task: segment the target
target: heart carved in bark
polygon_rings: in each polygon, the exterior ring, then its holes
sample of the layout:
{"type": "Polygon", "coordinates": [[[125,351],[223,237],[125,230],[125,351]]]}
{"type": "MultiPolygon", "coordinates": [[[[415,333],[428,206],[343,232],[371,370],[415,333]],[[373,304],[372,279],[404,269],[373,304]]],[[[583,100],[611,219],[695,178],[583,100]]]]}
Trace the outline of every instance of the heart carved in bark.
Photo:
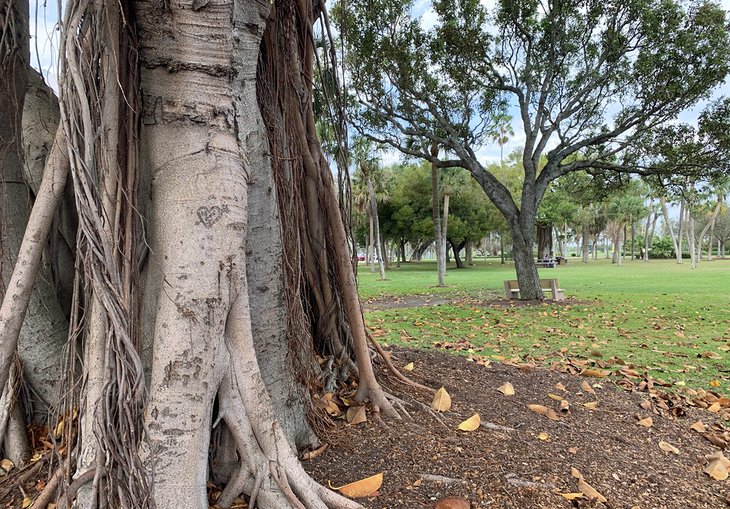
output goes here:
{"type": "Polygon", "coordinates": [[[227,206],[224,205],[223,207],[215,206],[210,207],[202,206],[197,209],[197,215],[201,223],[207,228],[211,228],[216,222],[220,220],[224,212],[227,212],[227,206]]]}

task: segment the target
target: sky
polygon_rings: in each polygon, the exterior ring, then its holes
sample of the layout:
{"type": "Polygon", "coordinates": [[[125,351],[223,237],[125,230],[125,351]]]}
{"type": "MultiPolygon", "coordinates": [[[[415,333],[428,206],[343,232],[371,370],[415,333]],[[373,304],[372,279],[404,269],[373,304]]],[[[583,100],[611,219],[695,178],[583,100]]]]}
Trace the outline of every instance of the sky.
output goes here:
{"type": "MultiPolygon", "coordinates": [[[[30,5],[31,13],[31,49],[33,66],[41,71],[51,87],[57,90],[56,69],[58,54],[58,38],[57,23],[60,0],[37,0],[30,5]]],[[[431,0],[415,0],[412,12],[414,16],[420,17],[422,26],[426,28],[432,27],[436,21],[436,15],[431,5],[431,0]]],[[[513,114],[512,128],[515,133],[504,147],[504,155],[508,154],[516,149],[521,148],[524,143],[524,134],[517,115],[513,114]]],[[[500,147],[495,142],[480,148],[477,152],[478,159],[484,163],[499,162],[500,158],[500,147]]],[[[689,123],[695,123],[699,114],[708,102],[704,101],[694,108],[683,113],[679,116],[679,121],[689,123]]],[[[710,100],[722,96],[730,96],[730,80],[716,90],[710,100]]],[[[383,154],[383,164],[387,165],[397,162],[400,158],[400,154],[392,151],[383,154]]],[[[482,4],[490,10],[494,8],[495,0],[481,0],[482,4]]],[[[730,0],[719,0],[725,11],[730,11],[730,0]]]]}

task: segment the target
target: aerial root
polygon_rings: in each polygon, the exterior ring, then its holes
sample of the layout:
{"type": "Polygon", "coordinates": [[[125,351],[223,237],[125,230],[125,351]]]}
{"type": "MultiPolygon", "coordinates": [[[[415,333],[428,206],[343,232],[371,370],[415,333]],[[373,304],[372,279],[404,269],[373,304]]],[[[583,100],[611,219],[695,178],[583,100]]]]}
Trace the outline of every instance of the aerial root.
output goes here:
{"type": "Polygon", "coordinates": [[[269,469],[272,477],[275,481],[290,504],[296,509],[307,509],[298,499],[294,494],[290,486],[285,472],[278,463],[271,461],[269,465],[269,469]]]}
{"type": "Polygon", "coordinates": [[[264,432],[256,434],[253,426],[257,423],[256,419],[251,419],[244,407],[238,391],[233,389],[230,377],[226,377],[222,383],[219,392],[220,407],[225,409],[221,416],[232,435],[239,458],[238,469],[225,487],[217,502],[222,507],[229,507],[238,495],[245,494],[249,496],[249,507],[259,507],[269,509],[276,509],[286,507],[314,509],[362,509],[361,505],[316,483],[303,468],[296,455],[277,428],[276,423],[270,424],[264,432]],[[273,490],[268,486],[267,478],[273,481],[273,490]]]}
{"type": "MultiPolygon", "coordinates": [[[[215,504],[224,507],[230,507],[237,496],[246,491],[246,487],[253,478],[241,462],[238,467],[227,483],[215,504]]],[[[253,501],[255,502],[254,492],[252,490],[252,503],[250,503],[250,507],[254,507],[253,501]]],[[[256,485],[257,478],[254,482],[254,488],[256,485]]]]}
{"type": "Polygon", "coordinates": [[[255,476],[253,488],[252,488],[249,501],[249,507],[255,508],[256,500],[260,491],[265,474],[266,471],[265,466],[262,466],[258,473],[255,476]]]}

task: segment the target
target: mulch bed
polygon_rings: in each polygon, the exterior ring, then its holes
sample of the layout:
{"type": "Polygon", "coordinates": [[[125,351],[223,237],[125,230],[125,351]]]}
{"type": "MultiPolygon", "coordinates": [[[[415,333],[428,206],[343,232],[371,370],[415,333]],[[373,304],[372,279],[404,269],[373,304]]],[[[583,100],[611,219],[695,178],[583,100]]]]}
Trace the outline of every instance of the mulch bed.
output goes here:
{"type": "MultiPolygon", "coordinates": [[[[384,421],[387,428],[371,420],[353,427],[338,419],[335,444],[316,459],[304,462],[306,468],[320,483],[341,485],[384,471],[384,481],[376,497],[358,499],[366,508],[433,508],[443,497],[462,497],[469,500],[472,508],[541,509],[585,507],[604,507],[634,509],[730,508],[730,480],[716,481],[703,472],[707,455],[721,450],[689,426],[699,420],[721,433],[727,429],[718,414],[688,406],[670,413],[654,406],[646,410],[639,405],[649,398],[647,393],[624,389],[605,379],[587,378],[544,369],[498,364],[484,366],[447,353],[394,349],[391,354],[397,367],[413,361],[415,368],[407,376],[434,389],[444,385],[454,402],[451,410],[438,415],[445,425],[440,424],[424,406],[407,407],[412,419],[384,421]],[[578,469],[586,481],[609,501],[605,504],[584,498],[568,501],[557,493],[578,492],[578,481],[571,474],[571,467],[578,469]],[[548,398],[548,393],[559,394],[570,402],[570,412],[553,421],[528,409],[527,404],[540,404],[558,410],[558,402],[548,398]],[[482,426],[473,432],[457,431],[458,424],[476,413],[481,416],[482,426]],[[516,394],[508,397],[495,390],[507,381],[513,384],[516,394]],[[596,397],[585,393],[580,385],[585,379],[595,386],[596,397]],[[662,440],[678,448],[679,454],[663,451],[658,445],[662,440]],[[653,417],[652,427],[639,427],[638,418],[653,417]],[[582,402],[599,401],[594,411],[582,406],[582,402]],[[540,440],[540,433],[547,433],[547,440],[540,440]],[[555,388],[560,382],[566,390],[555,388]]],[[[431,403],[432,395],[403,385],[383,369],[378,374],[389,392],[407,402],[431,403]]]]}

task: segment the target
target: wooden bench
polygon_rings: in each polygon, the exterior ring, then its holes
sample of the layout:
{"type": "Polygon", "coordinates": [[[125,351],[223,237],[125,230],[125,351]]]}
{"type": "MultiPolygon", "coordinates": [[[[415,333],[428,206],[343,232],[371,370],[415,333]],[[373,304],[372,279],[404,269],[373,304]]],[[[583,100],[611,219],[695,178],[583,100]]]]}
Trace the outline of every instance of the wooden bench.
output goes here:
{"type": "MultiPolygon", "coordinates": [[[[551,279],[539,279],[540,286],[543,292],[548,292],[552,293],[552,298],[556,301],[564,301],[565,299],[564,290],[559,287],[558,279],[553,278],[551,279]]],[[[520,297],[520,292],[518,282],[517,280],[505,280],[504,283],[505,292],[508,299],[515,299],[520,297]]]]}

